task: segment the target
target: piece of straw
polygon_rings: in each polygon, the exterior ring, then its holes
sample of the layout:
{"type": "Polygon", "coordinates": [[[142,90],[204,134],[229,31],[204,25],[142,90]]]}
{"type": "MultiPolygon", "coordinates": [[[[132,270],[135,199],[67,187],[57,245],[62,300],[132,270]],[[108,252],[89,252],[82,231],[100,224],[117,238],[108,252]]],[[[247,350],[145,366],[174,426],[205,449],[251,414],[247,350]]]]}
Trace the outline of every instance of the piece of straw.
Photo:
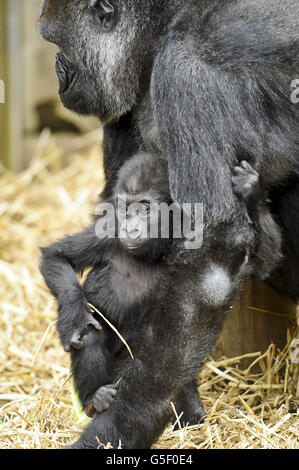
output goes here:
{"type": "Polygon", "coordinates": [[[123,343],[127,349],[133,361],[135,360],[134,356],[131,349],[123,337],[119,332],[115,326],[102,314],[99,310],[90,303],[88,303],[88,306],[104,320],[109,326],[117,335],[123,343]]]}

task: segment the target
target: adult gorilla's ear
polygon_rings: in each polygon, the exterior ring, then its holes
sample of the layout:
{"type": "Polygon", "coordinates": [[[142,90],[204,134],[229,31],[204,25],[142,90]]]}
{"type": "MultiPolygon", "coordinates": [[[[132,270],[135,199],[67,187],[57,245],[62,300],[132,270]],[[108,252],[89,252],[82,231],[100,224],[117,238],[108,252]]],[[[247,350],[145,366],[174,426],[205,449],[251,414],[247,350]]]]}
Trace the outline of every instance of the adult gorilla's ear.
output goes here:
{"type": "Polygon", "coordinates": [[[89,7],[93,14],[96,19],[99,23],[103,32],[110,32],[116,24],[117,18],[117,11],[115,6],[113,0],[89,0],[89,7]]]}

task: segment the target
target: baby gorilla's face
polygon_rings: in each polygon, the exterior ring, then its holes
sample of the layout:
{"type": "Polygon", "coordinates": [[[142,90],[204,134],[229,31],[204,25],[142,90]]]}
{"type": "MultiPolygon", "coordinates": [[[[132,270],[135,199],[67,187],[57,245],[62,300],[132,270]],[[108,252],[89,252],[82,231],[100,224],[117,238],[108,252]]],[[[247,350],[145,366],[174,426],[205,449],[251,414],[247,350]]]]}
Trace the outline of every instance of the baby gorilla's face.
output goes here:
{"type": "Polygon", "coordinates": [[[121,245],[125,248],[125,250],[135,257],[144,258],[156,259],[165,252],[166,245],[169,241],[169,237],[162,238],[161,227],[161,220],[158,203],[148,200],[140,200],[129,204],[122,199],[118,199],[117,214],[119,225],[119,237],[121,245]]]}
{"type": "Polygon", "coordinates": [[[134,257],[156,259],[163,255],[171,237],[172,232],[171,227],[170,207],[172,202],[169,192],[167,164],[156,155],[143,152],[139,152],[126,162],[120,169],[113,196],[114,206],[114,213],[117,219],[117,233],[121,246],[134,257]]]}
{"type": "Polygon", "coordinates": [[[151,214],[150,201],[136,202],[127,205],[122,198],[120,199],[118,207],[118,218],[120,227],[119,232],[119,237],[122,244],[125,248],[133,253],[141,252],[144,246],[151,240],[150,236],[151,224],[151,214]]]}

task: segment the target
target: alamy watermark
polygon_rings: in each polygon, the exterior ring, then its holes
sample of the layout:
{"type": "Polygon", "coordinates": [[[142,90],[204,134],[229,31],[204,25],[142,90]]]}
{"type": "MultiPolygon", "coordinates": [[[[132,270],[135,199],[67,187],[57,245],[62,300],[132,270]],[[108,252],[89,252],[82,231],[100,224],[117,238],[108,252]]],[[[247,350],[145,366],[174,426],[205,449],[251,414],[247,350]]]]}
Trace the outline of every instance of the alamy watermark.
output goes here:
{"type": "Polygon", "coordinates": [[[291,350],[291,359],[292,363],[297,364],[299,364],[299,338],[293,340],[290,346],[291,350]]]}
{"type": "Polygon", "coordinates": [[[0,104],[4,104],[5,102],[5,84],[3,80],[0,80],[0,104]]]}
{"type": "Polygon", "coordinates": [[[294,79],[291,84],[291,88],[294,89],[292,93],[291,94],[291,102],[294,104],[298,104],[299,102],[299,79],[294,79]]]}
{"type": "Polygon", "coordinates": [[[154,203],[146,204],[142,202],[127,204],[126,197],[118,198],[115,204],[104,202],[99,204],[96,209],[96,214],[98,218],[96,225],[96,234],[98,238],[127,238],[128,236],[133,240],[137,238],[146,240],[162,238],[163,239],[182,239],[184,242],[184,247],[191,250],[200,249],[203,243],[203,233],[204,229],[203,218],[203,206],[201,203],[191,204],[187,203],[182,206],[176,203],[169,205],[166,203],[154,203]]]}

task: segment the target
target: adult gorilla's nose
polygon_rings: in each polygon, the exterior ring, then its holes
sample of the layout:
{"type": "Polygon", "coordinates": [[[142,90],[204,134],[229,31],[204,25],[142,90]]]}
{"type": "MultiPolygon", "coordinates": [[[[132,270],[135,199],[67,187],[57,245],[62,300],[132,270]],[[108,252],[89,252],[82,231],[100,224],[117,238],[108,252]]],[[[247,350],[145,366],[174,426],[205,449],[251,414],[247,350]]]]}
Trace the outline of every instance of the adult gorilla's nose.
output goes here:
{"type": "Polygon", "coordinates": [[[40,19],[45,19],[49,17],[59,17],[62,10],[66,5],[68,1],[69,0],[43,0],[42,3],[40,11],[40,19]]]}

